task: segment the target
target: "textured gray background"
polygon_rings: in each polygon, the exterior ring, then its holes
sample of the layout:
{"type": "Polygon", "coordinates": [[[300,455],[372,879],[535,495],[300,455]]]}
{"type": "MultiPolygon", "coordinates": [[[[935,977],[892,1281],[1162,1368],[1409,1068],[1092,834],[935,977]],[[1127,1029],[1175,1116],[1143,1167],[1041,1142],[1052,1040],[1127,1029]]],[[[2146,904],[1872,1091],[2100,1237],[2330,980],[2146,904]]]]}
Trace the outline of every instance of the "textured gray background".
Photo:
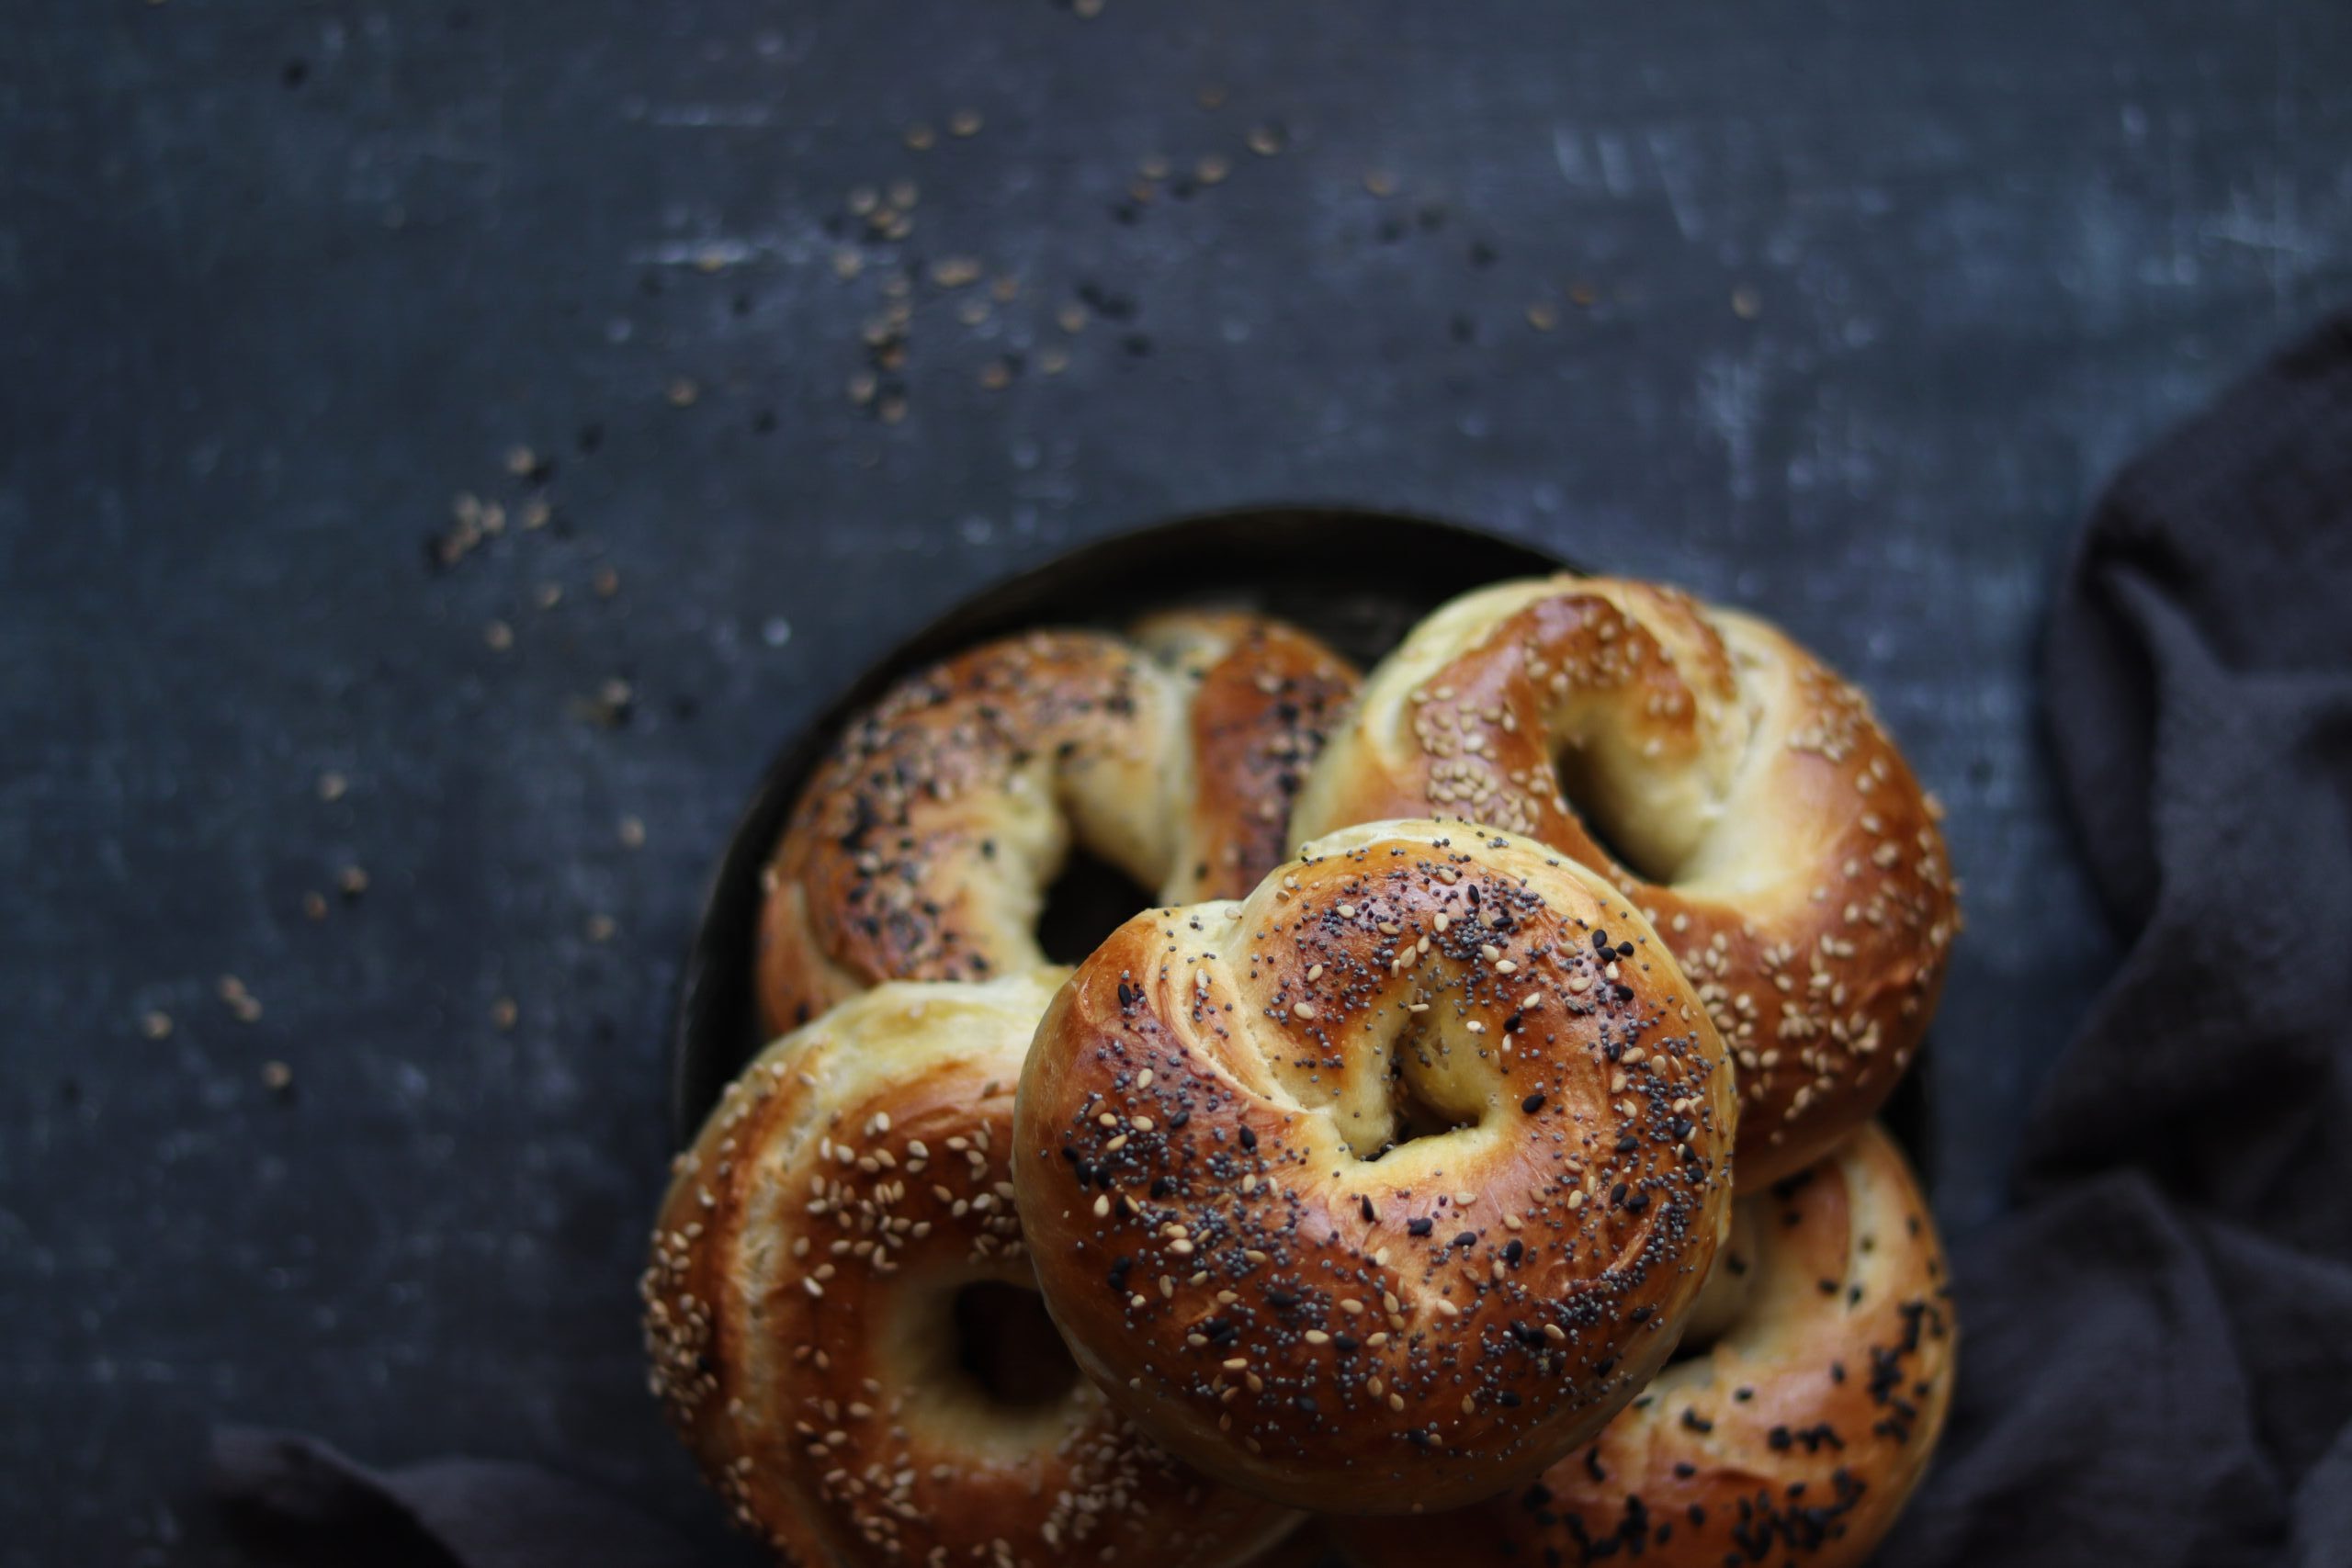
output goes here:
{"type": "Polygon", "coordinates": [[[1947,802],[1972,917],[1938,1032],[1939,1204],[1960,1230],[1996,1206],[2017,1110],[2110,960],[2036,745],[2031,647],[2067,536],[2105,473],[2293,326],[2352,289],[2352,6],[2234,4],[1269,5],[1116,1],[1092,21],[1037,0],[753,4],[0,0],[0,1562],[232,1561],[198,1486],[200,1435],[215,1416],[301,1426],[387,1461],[458,1450],[559,1462],[718,1536],[639,1382],[631,1285],[664,1154],[661,1028],[702,876],[763,758],[846,674],[935,610],[1063,547],[1171,512],[1266,498],[1353,500],[1447,513],[1766,610],[1866,682],[1947,802]],[[523,505],[503,456],[517,442],[554,458],[555,528],[506,532],[443,574],[424,562],[458,492],[523,505]],[[917,265],[904,422],[883,424],[844,394],[889,272],[917,265]],[[1223,182],[1114,213],[1143,159],[1231,161],[1223,182]],[[906,241],[864,243],[851,188],[920,182],[906,241]],[[1021,282],[978,325],[928,270],[955,255],[1021,282]],[[1089,284],[1136,310],[1067,336],[1054,313],[1089,284]],[[597,723],[599,688],[633,682],[628,723],[597,723]],[[231,973],[264,1005],[243,1023],[215,995],[231,973]],[[356,903],[333,893],[348,863],[371,877],[356,903]]]}

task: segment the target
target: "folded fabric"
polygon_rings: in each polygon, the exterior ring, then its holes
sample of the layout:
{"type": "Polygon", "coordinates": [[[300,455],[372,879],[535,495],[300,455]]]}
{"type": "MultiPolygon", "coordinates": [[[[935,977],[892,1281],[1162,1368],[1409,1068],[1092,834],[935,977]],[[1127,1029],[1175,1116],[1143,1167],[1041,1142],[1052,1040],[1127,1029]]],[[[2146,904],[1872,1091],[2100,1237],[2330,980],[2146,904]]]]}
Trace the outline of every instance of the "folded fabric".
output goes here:
{"type": "Polygon", "coordinates": [[[590,1486],[535,1467],[468,1459],[437,1461],[392,1471],[367,1469],[313,1438],[244,1427],[225,1427],[212,1435],[213,1489],[242,1538],[264,1562],[337,1563],[338,1568],[692,1568],[709,1561],[671,1529],[590,1486]]]}
{"type": "MultiPolygon", "coordinates": [[[[1959,1394],[1942,1452],[1880,1560],[1905,1568],[1968,1564],[2352,1564],[2352,315],[2331,321],[2120,475],[2095,513],[2061,591],[2047,645],[2047,712],[2059,773],[2097,878],[2132,942],[2122,968],[2058,1064],[2026,1130],[2017,1210],[1964,1245],[1954,1267],[1963,1338],[1959,1394]]],[[[691,1561],[682,1539],[589,1488],[523,1466],[455,1461],[379,1474],[304,1438],[231,1430],[215,1439],[220,1490],[259,1540],[300,1540],[317,1561],[491,1568],[667,1568],[691,1561]]]]}
{"type": "Polygon", "coordinates": [[[2026,1130],[2017,1211],[1962,1251],[1954,1269],[1965,1336],[1955,1416],[1930,1479],[1883,1555],[1887,1563],[2352,1563],[2352,315],[2330,321],[2119,477],[2095,514],[2063,587],[2048,638],[2046,674],[2050,741],[2095,874],[2131,942],[2123,965],[2058,1064],[2026,1130]]]}

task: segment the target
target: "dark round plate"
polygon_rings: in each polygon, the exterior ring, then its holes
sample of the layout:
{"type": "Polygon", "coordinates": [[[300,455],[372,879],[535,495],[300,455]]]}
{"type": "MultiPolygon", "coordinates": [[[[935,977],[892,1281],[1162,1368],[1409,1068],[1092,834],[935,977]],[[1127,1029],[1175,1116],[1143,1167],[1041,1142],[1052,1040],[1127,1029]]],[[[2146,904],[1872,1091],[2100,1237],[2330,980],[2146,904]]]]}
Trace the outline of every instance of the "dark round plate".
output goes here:
{"type": "MultiPolygon", "coordinates": [[[[763,1044],[752,1005],[753,946],[761,899],[760,874],[804,779],[854,713],[875,702],[892,682],[965,647],[1040,625],[1122,626],[1149,611],[1179,604],[1248,607],[1282,616],[1317,634],[1367,671],[1426,615],[1462,592],[1493,581],[1581,568],[1544,548],[1423,516],[1340,508],[1283,505],[1188,516],[1081,547],[979,593],[918,631],[859,676],[773,761],[727,843],[708,890],[685,966],[673,1031],[671,1119],[674,1140],[688,1143],[729,1081],[763,1044]]],[[[1884,1116],[1916,1157],[1921,1155],[1923,1074],[1915,1064],[1884,1116]]]]}

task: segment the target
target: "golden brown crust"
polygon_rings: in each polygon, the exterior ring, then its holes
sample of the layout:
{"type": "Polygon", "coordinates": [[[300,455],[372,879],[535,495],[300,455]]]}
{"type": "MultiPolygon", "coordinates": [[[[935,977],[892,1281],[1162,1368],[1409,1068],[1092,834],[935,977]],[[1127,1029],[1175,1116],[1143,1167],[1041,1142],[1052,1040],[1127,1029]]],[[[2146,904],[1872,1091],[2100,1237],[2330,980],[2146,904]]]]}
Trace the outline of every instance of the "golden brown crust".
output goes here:
{"type": "Polygon", "coordinates": [[[673,1174],[643,1284],[654,1385],[673,1422],[741,1523],[800,1564],[1054,1564],[1112,1551],[1119,1562],[1165,1568],[1224,1568],[1253,1555],[1293,1522],[1279,1509],[1218,1487],[1150,1444],[1080,1379],[1046,1403],[1013,1405],[993,1398],[956,1366],[956,1292],[977,1281],[1033,1285],[1011,1199],[1009,1156],[1012,1090],[1031,1031],[1062,971],[978,985],[893,985],[867,993],[768,1049],[730,1089],[673,1174]]]}
{"type": "Polygon", "coordinates": [[[1939,815],[1860,692],[1771,626],[1655,584],[1566,577],[1482,589],[1431,615],[1369,678],[1353,720],[1334,737],[1302,795],[1292,830],[1301,840],[1350,822],[1418,814],[1471,820],[1528,834],[1605,872],[1645,909],[1694,981],[1738,1064],[1742,1109],[1736,1179],[1747,1193],[1816,1161],[1882,1104],[1914,1055],[1938,998],[1958,912],[1939,815]],[[1598,844],[1563,791],[1556,756],[1577,776],[1577,800],[1651,875],[1639,874],[1598,844]]]}
{"type": "Polygon", "coordinates": [[[1343,717],[1360,682],[1355,669],[1323,643],[1285,623],[1246,613],[1193,611],[1150,616],[1133,630],[1137,642],[1196,681],[1189,710],[1193,785],[1191,855],[1160,886],[1164,903],[1245,897],[1271,868],[1287,857],[1290,812],[1330,728],[1343,717]]]}
{"type": "Polygon", "coordinates": [[[1940,1248],[1923,1195],[1894,1144],[1871,1123],[1820,1165],[1741,1203],[1753,1213],[1755,1243],[1747,1303],[1734,1327],[1710,1348],[1673,1365],[1591,1445],[1551,1469],[1536,1485],[1453,1514],[1366,1528],[1341,1522],[1332,1529],[1358,1568],[1421,1568],[1433,1560],[1463,1564],[1581,1563],[1620,1556],[1661,1568],[1766,1561],[1838,1568],[1861,1563],[1902,1511],[1934,1448],[1949,1408],[1958,1337],[1940,1248]]]}
{"type": "Polygon", "coordinates": [[[1149,647],[1093,631],[1041,631],[984,644],[901,683],[854,721],[802,791],[767,869],[756,961],[761,1018],[771,1035],[797,1026],[863,989],[888,979],[982,979],[1043,963],[1033,930],[1044,892],[1074,840],[1173,901],[1250,885],[1280,857],[1290,799],[1355,682],[1345,662],[1295,627],[1241,614],[1170,614],[1138,628],[1149,647]]]}
{"type": "Polygon", "coordinates": [[[1594,874],[1527,840],[1425,823],[1373,824],[1332,836],[1268,878],[1248,901],[1156,911],[1129,921],[1080,968],[1040,1026],[1019,1091],[1013,1167],[1022,1219],[1047,1303],[1082,1368],[1162,1443],[1215,1475],[1302,1507],[1368,1512],[1457,1504],[1537,1472],[1633,1398],[1670,1349],[1724,1225],[1733,1091],[1713,1025],[1645,922],[1594,874]]]}

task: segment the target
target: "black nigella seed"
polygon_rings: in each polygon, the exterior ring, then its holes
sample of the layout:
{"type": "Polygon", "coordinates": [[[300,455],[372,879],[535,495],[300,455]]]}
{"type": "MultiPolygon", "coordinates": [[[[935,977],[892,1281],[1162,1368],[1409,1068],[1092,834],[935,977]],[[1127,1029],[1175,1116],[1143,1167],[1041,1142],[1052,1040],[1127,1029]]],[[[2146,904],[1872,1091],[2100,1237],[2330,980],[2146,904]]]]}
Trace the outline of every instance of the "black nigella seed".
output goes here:
{"type": "Polygon", "coordinates": [[[1418,1237],[1430,1235],[1433,1229],[1433,1220],[1428,1217],[1420,1217],[1408,1221],[1407,1228],[1409,1235],[1418,1237]]]}
{"type": "Polygon", "coordinates": [[[1621,1204],[1625,1201],[1629,1190],[1627,1184],[1621,1181],[1613,1185],[1611,1195],[1611,1201],[1615,1204],[1621,1204]]]}
{"type": "Polygon", "coordinates": [[[1238,1139],[1242,1147],[1247,1150],[1253,1150],[1257,1147],[1258,1140],[1253,1129],[1245,1126],[1238,1132],[1238,1139]]]}
{"type": "Polygon", "coordinates": [[[1504,1258],[1509,1265],[1515,1267],[1520,1263],[1524,1254],[1524,1245],[1519,1238],[1513,1238],[1504,1247],[1504,1258]]]}
{"type": "Polygon", "coordinates": [[[1634,953],[1634,947],[1633,942],[1629,941],[1619,943],[1616,951],[1619,957],[1623,958],[1631,958],[1634,953]]]}
{"type": "Polygon", "coordinates": [[[1592,934],[1591,942],[1596,953],[1605,954],[1609,953],[1611,945],[1606,930],[1597,930],[1592,934]]]}
{"type": "Polygon", "coordinates": [[[1628,1134],[1621,1136],[1616,1145],[1617,1153],[1632,1153],[1638,1147],[1638,1140],[1634,1134],[1628,1134]]]}
{"type": "Polygon", "coordinates": [[[1634,992],[1629,985],[1620,982],[1614,987],[1615,998],[1621,1002],[1629,1002],[1634,999],[1634,992]]]}
{"type": "Polygon", "coordinates": [[[1545,1095],[1540,1092],[1529,1095],[1522,1100],[1521,1109],[1524,1113],[1532,1114],[1541,1111],[1545,1101],[1545,1095]]]}
{"type": "Polygon", "coordinates": [[[1457,1247],[1468,1247],[1475,1245],[1477,1239],[1475,1232],[1464,1231],[1454,1237],[1451,1245],[1457,1247]]]}
{"type": "Polygon", "coordinates": [[[1637,1213],[1645,1211],[1649,1204],[1650,1196],[1647,1192],[1638,1191],[1632,1194],[1626,1199],[1624,1207],[1630,1212],[1637,1213]]]}

